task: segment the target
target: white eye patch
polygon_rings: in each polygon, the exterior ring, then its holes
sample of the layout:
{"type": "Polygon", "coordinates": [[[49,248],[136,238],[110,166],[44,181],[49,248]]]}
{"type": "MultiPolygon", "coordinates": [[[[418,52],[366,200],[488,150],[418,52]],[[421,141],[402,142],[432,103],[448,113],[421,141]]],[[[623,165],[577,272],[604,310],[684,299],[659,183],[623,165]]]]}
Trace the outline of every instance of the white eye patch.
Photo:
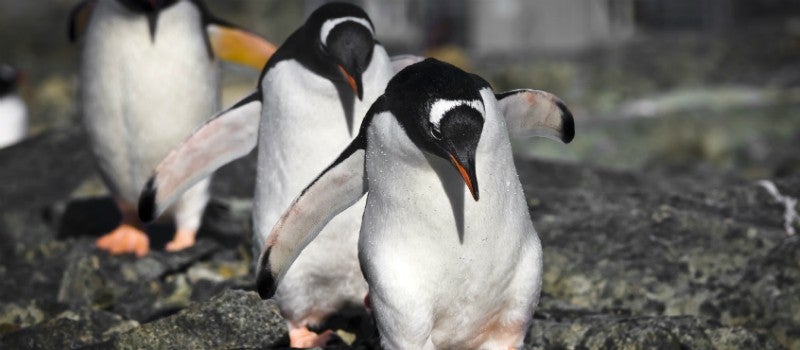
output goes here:
{"type": "Polygon", "coordinates": [[[474,109],[484,116],[484,106],[481,100],[453,100],[439,99],[434,102],[431,107],[429,116],[429,120],[436,131],[439,131],[440,122],[446,113],[460,106],[466,106],[474,109]]]}
{"type": "Polygon", "coordinates": [[[374,32],[371,25],[366,19],[357,17],[342,17],[340,18],[330,19],[324,22],[321,28],[320,35],[321,44],[325,45],[329,34],[336,26],[344,22],[351,21],[362,25],[369,30],[374,37],[374,32]]]}

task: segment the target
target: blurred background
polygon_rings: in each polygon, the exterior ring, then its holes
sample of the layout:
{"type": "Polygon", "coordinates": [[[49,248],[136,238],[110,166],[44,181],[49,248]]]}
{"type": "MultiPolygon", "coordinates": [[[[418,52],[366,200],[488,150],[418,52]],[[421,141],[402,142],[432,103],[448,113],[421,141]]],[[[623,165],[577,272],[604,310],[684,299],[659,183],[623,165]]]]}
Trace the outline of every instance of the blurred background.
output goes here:
{"type": "MultiPolygon", "coordinates": [[[[587,162],[615,168],[673,172],[724,172],[748,179],[776,177],[800,170],[800,40],[800,0],[365,0],[357,1],[372,17],[378,36],[392,55],[407,53],[433,55],[481,75],[492,83],[496,91],[527,87],[550,91],[560,96],[575,113],[578,135],[572,144],[564,146],[544,140],[523,141],[517,145],[520,154],[587,162]]],[[[79,47],[66,40],[67,17],[76,0],[21,1],[0,0],[0,60],[25,70],[27,79],[20,93],[28,105],[31,121],[30,134],[79,123],[76,101],[79,47]]],[[[279,44],[304,21],[305,17],[324,1],[205,0],[212,13],[250,29],[279,44]]],[[[227,106],[246,94],[255,84],[258,72],[226,65],[225,98],[227,106]]]]}

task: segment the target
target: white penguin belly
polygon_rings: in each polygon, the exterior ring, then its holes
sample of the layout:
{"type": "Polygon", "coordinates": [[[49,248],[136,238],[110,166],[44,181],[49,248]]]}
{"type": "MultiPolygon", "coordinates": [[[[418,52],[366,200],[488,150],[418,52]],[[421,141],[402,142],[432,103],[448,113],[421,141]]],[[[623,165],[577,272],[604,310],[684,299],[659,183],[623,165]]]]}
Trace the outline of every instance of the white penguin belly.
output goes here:
{"type": "Polygon", "coordinates": [[[155,166],[169,151],[219,109],[219,65],[210,57],[206,46],[200,12],[190,2],[182,1],[166,9],[159,15],[155,38],[151,40],[146,16],[139,14],[133,15],[116,1],[100,1],[96,6],[86,35],[81,71],[84,120],[94,153],[102,173],[114,192],[131,203],[136,203],[140,191],[155,166]]]}
{"type": "Polygon", "coordinates": [[[13,94],[0,98],[0,148],[16,143],[25,137],[27,130],[27,109],[23,101],[17,94],[13,94]]]}

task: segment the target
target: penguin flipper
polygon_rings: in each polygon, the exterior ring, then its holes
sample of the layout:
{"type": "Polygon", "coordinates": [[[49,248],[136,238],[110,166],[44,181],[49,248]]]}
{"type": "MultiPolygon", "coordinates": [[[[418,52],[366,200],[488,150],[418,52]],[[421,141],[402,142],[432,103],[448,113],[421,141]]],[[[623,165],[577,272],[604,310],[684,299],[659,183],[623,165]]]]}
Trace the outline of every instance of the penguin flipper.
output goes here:
{"type": "Polygon", "coordinates": [[[70,42],[75,42],[80,35],[83,34],[88,26],[92,13],[96,4],[97,0],[84,0],[74,7],[71,11],[69,21],[68,35],[70,42]]]}
{"type": "Polygon", "coordinates": [[[362,132],[340,156],[337,160],[324,171],[307,187],[300,194],[287,209],[271,231],[261,254],[258,267],[257,287],[262,298],[266,299],[272,296],[284,274],[301,252],[335,216],[356,203],[368,190],[365,172],[365,133],[362,132]]]}
{"type": "Polygon", "coordinates": [[[257,144],[261,107],[261,92],[257,91],[229,109],[218,114],[197,129],[185,140],[175,148],[160,162],[140,195],[138,209],[140,219],[144,222],[149,222],[155,219],[190,187],[224,165],[249,153],[257,144]]]}
{"type": "Polygon", "coordinates": [[[234,27],[221,22],[211,22],[206,25],[207,33],[210,45],[216,57],[226,61],[248,66],[260,71],[266,64],[269,59],[275,52],[277,48],[274,44],[259,36],[243,29],[234,27]]]}
{"type": "Polygon", "coordinates": [[[568,143],[574,138],[575,130],[573,115],[561,99],[554,95],[545,91],[526,89],[520,89],[498,94],[496,96],[500,110],[504,114],[508,130],[512,136],[540,136],[568,143]]]}
{"type": "Polygon", "coordinates": [[[409,54],[405,54],[401,55],[392,56],[390,59],[395,73],[399,72],[405,68],[413,64],[423,61],[426,57],[409,54]]]}

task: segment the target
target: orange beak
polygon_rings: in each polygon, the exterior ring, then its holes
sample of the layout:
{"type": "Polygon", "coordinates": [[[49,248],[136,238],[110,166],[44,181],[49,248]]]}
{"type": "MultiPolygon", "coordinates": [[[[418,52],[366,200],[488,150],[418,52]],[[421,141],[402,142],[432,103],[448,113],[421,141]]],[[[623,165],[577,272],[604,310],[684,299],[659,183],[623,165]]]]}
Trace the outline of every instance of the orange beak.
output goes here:
{"type": "Polygon", "coordinates": [[[359,99],[363,98],[362,97],[361,93],[360,93],[358,84],[355,78],[351,75],[340,65],[338,65],[338,67],[341,72],[344,76],[345,77],[348,84],[359,99]]]}
{"type": "Polygon", "coordinates": [[[479,195],[469,173],[461,163],[451,154],[449,153],[450,159],[453,164],[457,169],[462,177],[466,185],[471,193],[474,200],[477,201],[479,200],[479,195]]]}

